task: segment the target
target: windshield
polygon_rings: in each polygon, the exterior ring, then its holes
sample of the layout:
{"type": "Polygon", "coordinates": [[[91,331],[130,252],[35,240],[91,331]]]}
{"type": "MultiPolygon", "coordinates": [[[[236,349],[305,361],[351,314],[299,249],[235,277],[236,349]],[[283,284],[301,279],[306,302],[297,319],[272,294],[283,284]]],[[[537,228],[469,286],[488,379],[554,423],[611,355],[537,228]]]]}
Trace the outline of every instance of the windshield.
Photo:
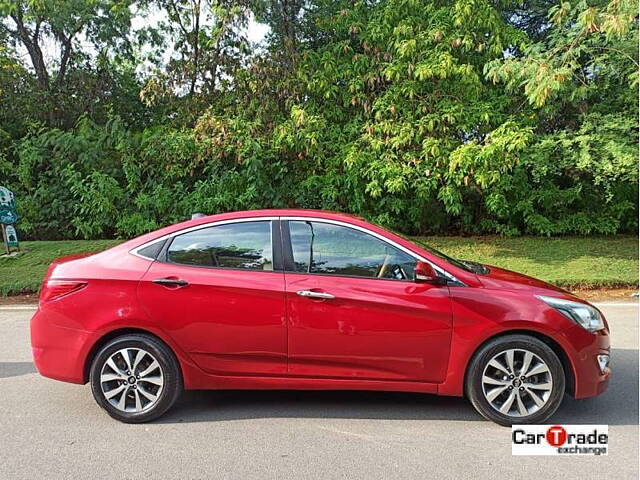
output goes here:
{"type": "Polygon", "coordinates": [[[469,272],[477,274],[486,274],[489,270],[483,265],[479,263],[463,260],[455,259],[415,238],[410,238],[398,232],[392,231],[397,235],[409,241],[418,245],[432,254],[454,266],[469,272]]]}

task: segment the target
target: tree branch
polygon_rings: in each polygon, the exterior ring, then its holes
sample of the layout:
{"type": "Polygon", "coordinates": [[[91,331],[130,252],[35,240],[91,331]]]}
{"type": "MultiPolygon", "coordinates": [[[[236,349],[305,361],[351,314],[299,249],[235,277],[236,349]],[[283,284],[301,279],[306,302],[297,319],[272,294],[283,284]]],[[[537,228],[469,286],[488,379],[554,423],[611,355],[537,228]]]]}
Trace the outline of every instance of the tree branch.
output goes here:
{"type": "Polygon", "coordinates": [[[49,91],[49,74],[46,67],[42,50],[39,44],[39,34],[41,22],[37,20],[33,33],[30,32],[23,20],[22,12],[19,8],[16,13],[10,16],[16,25],[18,38],[26,48],[29,55],[36,74],[37,83],[40,89],[44,91],[49,91]]]}

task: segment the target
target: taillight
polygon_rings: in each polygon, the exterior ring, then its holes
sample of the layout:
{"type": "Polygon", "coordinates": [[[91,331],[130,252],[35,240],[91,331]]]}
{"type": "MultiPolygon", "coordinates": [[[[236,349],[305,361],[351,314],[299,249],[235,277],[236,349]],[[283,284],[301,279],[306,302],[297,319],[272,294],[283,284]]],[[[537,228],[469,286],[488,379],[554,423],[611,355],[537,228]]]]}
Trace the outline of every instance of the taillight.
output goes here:
{"type": "Polygon", "coordinates": [[[43,286],[40,295],[40,301],[41,303],[56,299],[61,297],[78,291],[86,287],[87,283],[86,281],[60,280],[47,280],[43,286]]]}

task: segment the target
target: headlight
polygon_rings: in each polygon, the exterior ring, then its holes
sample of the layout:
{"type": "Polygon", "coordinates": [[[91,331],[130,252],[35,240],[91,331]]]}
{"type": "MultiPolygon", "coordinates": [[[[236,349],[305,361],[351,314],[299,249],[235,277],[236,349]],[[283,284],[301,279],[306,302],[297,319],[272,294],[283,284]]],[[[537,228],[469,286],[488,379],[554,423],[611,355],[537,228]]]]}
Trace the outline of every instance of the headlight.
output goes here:
{"type": "Polygon", "coordinates": [[[604,322],[602,317],[598,310],[589,305],[555,297],[541,296],[536,295],[536,297],[543,301],[548,305],[554,308],[567,317],[577,323],[590,332],[595,332],[604,328],[604,322]]]}

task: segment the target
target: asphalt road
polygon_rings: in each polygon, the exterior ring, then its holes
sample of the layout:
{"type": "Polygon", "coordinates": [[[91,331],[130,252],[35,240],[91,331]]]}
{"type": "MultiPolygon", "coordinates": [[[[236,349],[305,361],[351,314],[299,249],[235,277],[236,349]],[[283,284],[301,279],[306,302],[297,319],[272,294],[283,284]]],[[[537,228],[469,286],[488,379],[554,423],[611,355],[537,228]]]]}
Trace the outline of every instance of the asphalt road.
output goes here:
{"type": "Polygon", "coordinates": [[[638,304],[602,307],[612,327],[614,377],[608,391],[598,398],[575,401],[567,398],[551,421],[556,423],[609,424],[610,454],[605,457],[512,457],[509,430],[481,419],[464,399],[409,394],[352,392],[196,392],[186,393],[178,405],[168,415],[152,424],[127,425],[111,420],[93,401],[89,387],[61,383],[38,376],[31,361],[27,324],[32,311],[0,309],[0,479],[71,478],[149,479],[164,478],[194,479],[199,478],[278,479],[286,478],[439,479],[524,478],[637,479],[638,471],[638,304]]]}

